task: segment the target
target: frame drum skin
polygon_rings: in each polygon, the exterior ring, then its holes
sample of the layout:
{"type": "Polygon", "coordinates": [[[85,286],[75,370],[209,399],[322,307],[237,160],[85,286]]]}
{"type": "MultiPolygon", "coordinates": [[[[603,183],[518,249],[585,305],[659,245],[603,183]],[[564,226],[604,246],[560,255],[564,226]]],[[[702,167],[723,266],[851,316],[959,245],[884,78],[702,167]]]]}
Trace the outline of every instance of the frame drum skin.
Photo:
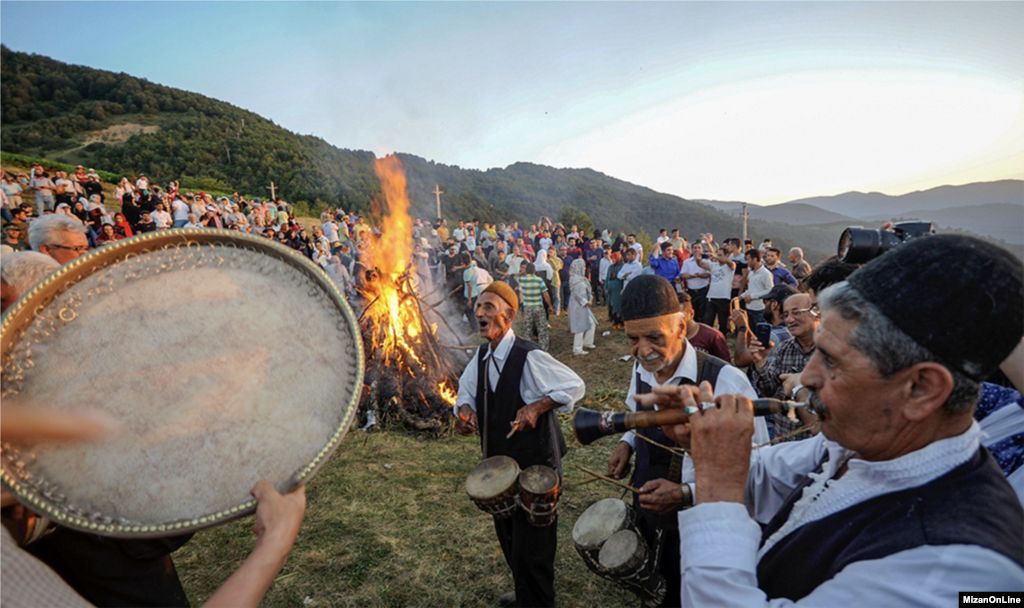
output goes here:
{"type": "Polygon", "coordinates": [[[3,403],[66,409],[100,410],[121,424],[120,431],[94,442],[43,442],[0,446],[3,486],[30,509],[68,528],[114,537],[143,538],[184,534],[254,513],[257,501],[248,493],[258,480],[267,479],[282,493],[308,481],[341,441],[356,415],[364,368],[362,342],[355,315],[327,275],[307,258],[270,240],[228,230],[159,230],[99,248],[61,267],[17,301],[3,317],[0,339],[3,403]]]}

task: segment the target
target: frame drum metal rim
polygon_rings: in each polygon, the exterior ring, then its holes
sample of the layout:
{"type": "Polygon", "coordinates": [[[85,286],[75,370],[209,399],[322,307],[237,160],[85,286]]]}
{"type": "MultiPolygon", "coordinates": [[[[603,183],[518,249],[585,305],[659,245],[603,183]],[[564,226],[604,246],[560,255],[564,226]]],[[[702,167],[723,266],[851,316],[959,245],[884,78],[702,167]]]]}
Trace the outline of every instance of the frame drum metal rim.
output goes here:
{"type": "MultiPolygon", "coordinates": [[[[130,255],[160,250],[170,246],[219,245],[249,249],[268,255],[294,267],[322,288],[340,311],[352,335],[358,360],[353,384],[356,388],[346,403],[343,419],[326,444],[307,464],[293,473],[286,483],[285,492],[307,482],[327,460],[340,443],[352,423],[358,408],[365,369],[362,335],[354,312],[333,282],[320,267],[294,250],[265,238],[222,229],[173,229],[141,234],[103,246],[60,267],[26,293],[4,314],[0,323],[0,362],[6,367],[11,351],[20,341],[24,331],[32,322],[38,309],[47,305],[70,286],[115,262],[126,259],[130,255]]],[[[156,538],[193,532],[247,516],[256,511],[256,499],[250,499],[219,512],[192,519],[177,520],[161,524],[131,526],[114,523],[106,523],[71,514],[11,473],[7,465],[7,443],[0,446],[3,453],[0,482],[15,498],[29,509],[61,525],[84,532],[119,538],[156,538]]]]}

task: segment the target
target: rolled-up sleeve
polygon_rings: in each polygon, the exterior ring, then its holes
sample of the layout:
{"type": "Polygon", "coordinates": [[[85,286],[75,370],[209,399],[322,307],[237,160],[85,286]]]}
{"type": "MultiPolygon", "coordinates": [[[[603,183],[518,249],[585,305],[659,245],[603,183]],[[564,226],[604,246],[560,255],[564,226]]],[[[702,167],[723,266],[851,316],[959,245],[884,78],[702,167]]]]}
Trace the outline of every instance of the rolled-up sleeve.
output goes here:
{"type": "Polygon", "coordinates": [[[453,411],[457,416],[459,408],[463,405],[469,405],[475,412],[476,408],[476,400],[478,381],[478,372],[477,357],[478,353],[474,353],[474,357],[471,358],[459,380],[459,387],[455,407],[454,405],[453,411]]]}
{"type": "Polygon", "coordinates": [[[572,412],[574,404],[585,395],[585,383],[576,373],[543,350],[535,349],[528,354],[520,386],[521,396],[528,405],[547,396],[560,405],[556,410],[567,414],[572,412]]]}

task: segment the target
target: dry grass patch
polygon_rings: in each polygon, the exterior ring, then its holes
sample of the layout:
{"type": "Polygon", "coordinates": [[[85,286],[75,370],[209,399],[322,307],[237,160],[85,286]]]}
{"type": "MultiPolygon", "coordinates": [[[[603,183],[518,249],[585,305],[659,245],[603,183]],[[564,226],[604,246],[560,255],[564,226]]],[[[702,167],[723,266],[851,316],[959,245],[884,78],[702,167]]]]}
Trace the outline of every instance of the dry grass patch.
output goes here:
{"type": "MultiPolygon", "coordinates": [[[[480,459],[479,439],[453,436],[429,440],[405,434],[399,428],[351,433],[307,488],[309,509],[291,557],[264,601],[265,606],[495,606],[500,595],[512,589],[512,580],[495,537],[491,518],[479,511],[464,493],[465,476],[480,459]]],[[[620,490],[607,484],[594,483],[565,491],[560,506],[555,584],[559,606],[635,606],[634,597],[588,571],[573,547],[571,528],[584,510],[602,497],[622,495],[620,490]]],[[[251,518],[199,533],[174,558],[193,605],[206,600],[246,556],[252,547],[251,518]]],[[[599,409],[621,409],[629,377],[629,364],[616,359],[629,351],[621,332],[597,338],[598,350],[586,357],[571,357],[571,339],[564,316],[552,318],[551,352],[574,369],[588,382],[588,394],[581,406],[599,409]]],[[[582,478],[574,463],[601,471],[617,442],[613,437],[589,446],[580,446],[573,437],[568,416],[561,417],[570,451],[564,465],[567,484],[582,478]]]]}

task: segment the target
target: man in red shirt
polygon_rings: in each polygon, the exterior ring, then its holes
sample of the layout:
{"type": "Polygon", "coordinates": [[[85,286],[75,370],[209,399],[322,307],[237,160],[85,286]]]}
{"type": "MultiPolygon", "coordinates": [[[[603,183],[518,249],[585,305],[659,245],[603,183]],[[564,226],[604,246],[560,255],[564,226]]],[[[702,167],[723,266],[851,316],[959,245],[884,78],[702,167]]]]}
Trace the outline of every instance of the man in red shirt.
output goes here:
{"type": "Polygon", "coordinates": [[[728,343],[723,333],[708,325],[696,321],[690,295],[684,292],[680,297],[680,307],[687,324],[687,339],[696,349],[706,352],[727,362],[731,362],[731,355],[728,343]]]}

